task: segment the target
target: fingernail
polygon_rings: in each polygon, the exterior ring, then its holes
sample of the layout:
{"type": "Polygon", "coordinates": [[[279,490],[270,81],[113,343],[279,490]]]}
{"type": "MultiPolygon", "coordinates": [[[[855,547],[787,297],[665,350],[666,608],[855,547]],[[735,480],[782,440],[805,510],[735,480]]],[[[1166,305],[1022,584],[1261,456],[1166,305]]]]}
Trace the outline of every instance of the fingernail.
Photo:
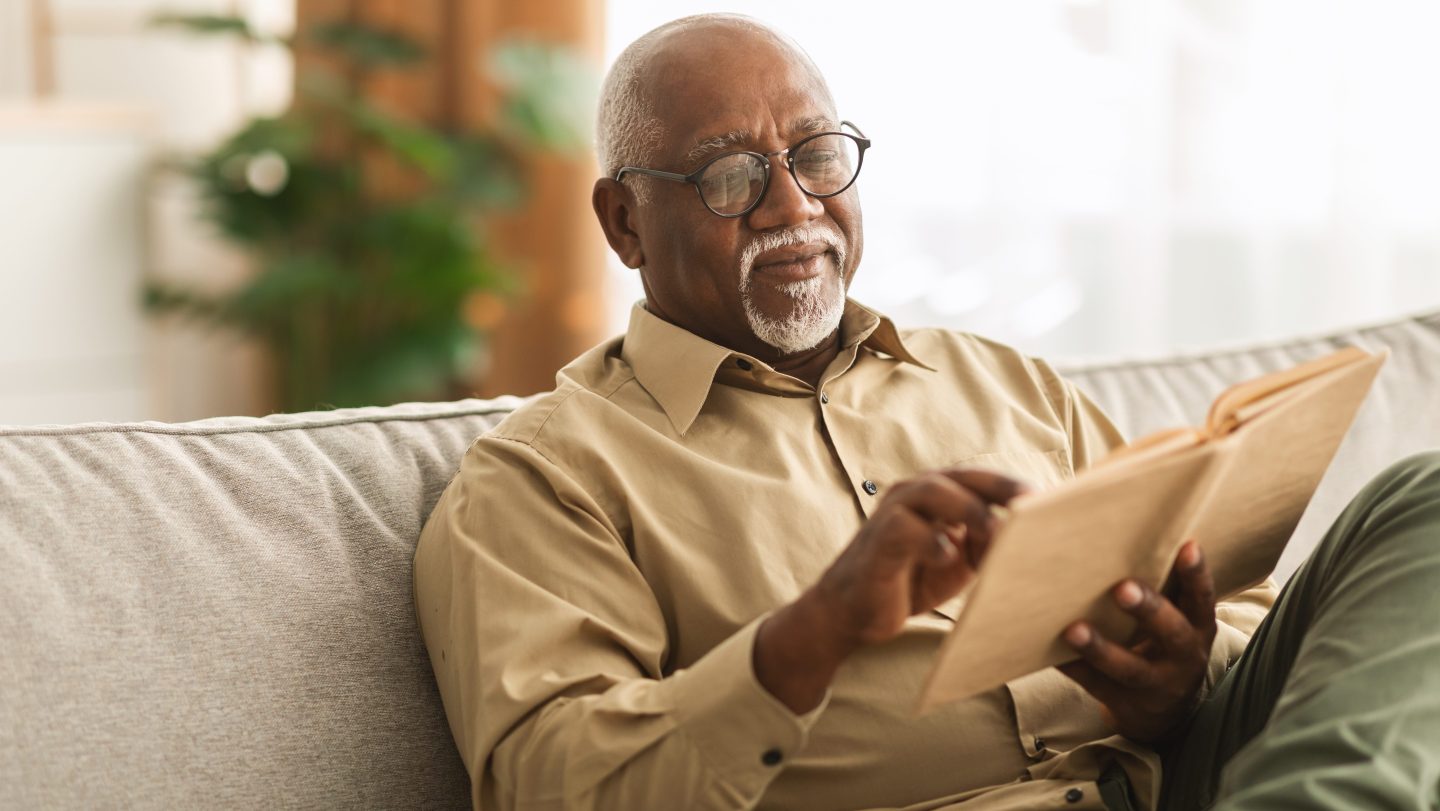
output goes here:
{"type": "Polygon", "coordinates": [[[1133,608],[1139,605],[1143,598],[1143,593],[1139,586],[1132,581],[1125,581],[1116,589],[1116,598],[1118,603],[1125,608],[1133,608]]]}
{"type": "Polygon", "coordinates": [[[935,533],[935,545],[933,553],[935,559],[946,564],[958,556],[958,550],[947,534],[944,531],[935,533]]]}
{"type": "Polygon", "coordinates": [[[1192,569],[1199,565],[1201,556],[1200,550],[1197,543],[1191,540],[1183,551],[1184,562],[1183,560],[1184,567],[1192,569]]]}
{"type": "Polygon", "coordinates": [[[1082,648],[1086,646],[1090,643],[1092,637],[1089,628],[1082,624],[1077,624],[1066,630],[1065,635],[1066,642],[1077,648],[1082,648]]]}

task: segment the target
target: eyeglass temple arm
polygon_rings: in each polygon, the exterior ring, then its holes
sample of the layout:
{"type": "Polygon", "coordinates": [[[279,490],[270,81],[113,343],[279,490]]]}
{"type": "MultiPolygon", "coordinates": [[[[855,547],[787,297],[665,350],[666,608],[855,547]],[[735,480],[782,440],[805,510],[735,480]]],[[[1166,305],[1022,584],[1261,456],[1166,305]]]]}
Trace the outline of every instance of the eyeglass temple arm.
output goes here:
{"type": "Polygon", "coordinates": [[[616,173],[613,179],[619,182],[626,173],[633,173],[647,175],[680,182],[690,182],[691,178],[686,175],[638,167],[628,166],[619,168],[616,173]]]}

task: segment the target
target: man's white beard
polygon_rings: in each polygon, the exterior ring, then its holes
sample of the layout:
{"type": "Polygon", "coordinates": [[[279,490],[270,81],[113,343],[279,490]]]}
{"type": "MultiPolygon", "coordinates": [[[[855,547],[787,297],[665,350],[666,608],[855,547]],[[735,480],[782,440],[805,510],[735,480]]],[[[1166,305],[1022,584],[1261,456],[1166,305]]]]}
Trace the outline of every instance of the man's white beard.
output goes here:
{"type": "Polygon", "coordinates": [[[743,255],[739,290],[743,308],[752,331],[759,340],[785,354],[795,354],[815,347],[832,335],[839,326],[845,307],[844,269],[844,241],[830,229],[807,227],[781,233],[764,235],[746,249],[743,255]],[[761,312],[754,303],[751,286],[754,257],[764,251],[786,246],[802,244],[817,240],[827,242],[833,251],[826,256],[836,264],[835,289],[827,293],[828,273],[803,280],[779,284],[774,287],[793,301],[793,309],[787,318],[775,319],[761,312]]]}

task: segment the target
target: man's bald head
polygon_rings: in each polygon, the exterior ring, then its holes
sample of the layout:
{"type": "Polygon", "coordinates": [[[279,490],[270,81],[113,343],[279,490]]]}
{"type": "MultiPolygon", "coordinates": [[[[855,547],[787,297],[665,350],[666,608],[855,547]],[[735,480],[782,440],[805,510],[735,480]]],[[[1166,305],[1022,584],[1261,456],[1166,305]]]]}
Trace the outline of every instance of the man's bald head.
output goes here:
{"type": "MultiPolygon", "coordinates": [[[[599,164],[603,175],[612,178],[621,166],[650,166],[674,133],[667,127],[662,107],[677,93],[691,99],[703,94],[704,87],[676,87],[701,81],[726,82],[725,72],[703,71],[701,50],[724,47],[740,58],[758,48],[780,50],[815,79],[817,92],[830,99],[829,88],[813,61],[794,40],[752,18],[736,14],[716,13],[688,16],[661,25],[638,38],[621,53],[607,75],[601,89],[596,126],[599,164]]],[[[626,179],[640,203],[647,199],[649,179],[631,174],[626,179]]]]}

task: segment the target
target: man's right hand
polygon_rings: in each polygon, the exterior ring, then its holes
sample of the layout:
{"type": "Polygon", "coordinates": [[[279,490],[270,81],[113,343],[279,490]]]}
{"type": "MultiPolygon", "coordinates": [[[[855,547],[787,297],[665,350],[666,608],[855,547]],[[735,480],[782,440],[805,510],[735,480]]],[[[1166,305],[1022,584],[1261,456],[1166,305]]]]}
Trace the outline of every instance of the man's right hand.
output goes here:
{"type": "Polygon", "coordinates": [[[803,713],[818,705],[840,664],[860,646],[886,641],[899,634],[909,616],[931,609],[955,595],[971,580],[997,529],[989,507],[1006,504],[1027,489],[1013,479],[989,471],[955,468],[923,474],[887,487],[878,508],[823,576],[797,600],[773,614],[758,629],[754,654],[755,674],[762,685],[795,712],[803,713]]]}

